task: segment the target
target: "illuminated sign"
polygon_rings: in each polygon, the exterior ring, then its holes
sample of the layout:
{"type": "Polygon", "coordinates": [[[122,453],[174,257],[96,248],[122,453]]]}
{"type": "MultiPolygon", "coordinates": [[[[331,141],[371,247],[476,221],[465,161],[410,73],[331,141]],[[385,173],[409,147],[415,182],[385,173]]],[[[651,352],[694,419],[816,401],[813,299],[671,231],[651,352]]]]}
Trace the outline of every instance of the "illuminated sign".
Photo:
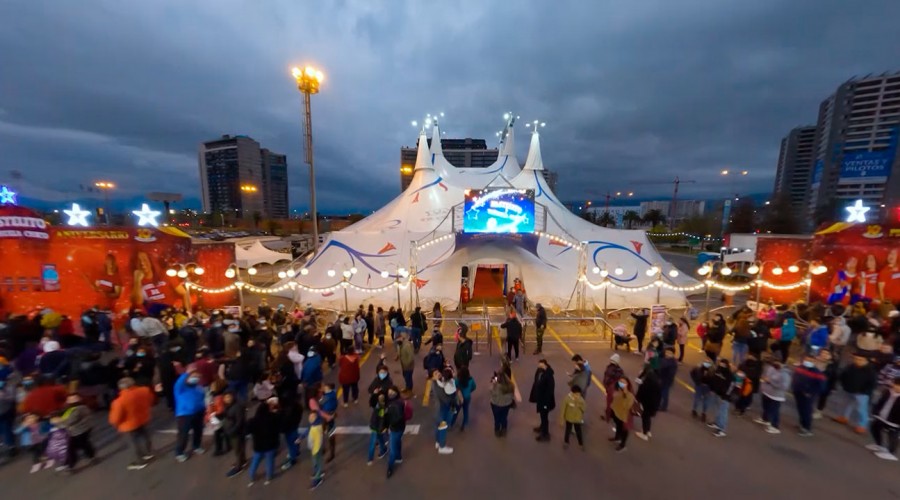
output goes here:
{"type": "Polygon", "coordinates": [[[5,185],[0,185],[0,205],[16,205],[16,199],[17,193],[12,191],[5,185]]]}
{"type": "Polygon", "coordinates": [[[463,231],[467,233],[530,233],[534,231],[535,223],[535,213],[534,192],[530,190],[506,189],[488,189],[478,191],[470,190],[466,193],[464,205],[463,231]]]}
{"type": "Polygon", "coordinates": [[[866,214],[871,208],[863,206],[863,201],[859,198],[855,203],[855,204],[845,208],[848,212],[848,216],[846,222],[850,223],[857,222],[866,223],[866,214]]]}
{"type": "Polygon", "coordinates": [[[73,203],[71,210],[64,210],[64,212],[69,218],[67,224],[71,226],[79,226],[88,227],[88,223],[87,218],[91,212],[83,209],[77,203],[73,203]]]}
{"type": "Polygon", "coordinates": [[[158,223],[156,219],[161,213],[160,211],[151,210],[148,205],[149,204],[143,203],[141,209],[141,210],[132,211],[133,214],[139,217],[138,226],[145,226],[147,225],[157,227],[158,223]]]}

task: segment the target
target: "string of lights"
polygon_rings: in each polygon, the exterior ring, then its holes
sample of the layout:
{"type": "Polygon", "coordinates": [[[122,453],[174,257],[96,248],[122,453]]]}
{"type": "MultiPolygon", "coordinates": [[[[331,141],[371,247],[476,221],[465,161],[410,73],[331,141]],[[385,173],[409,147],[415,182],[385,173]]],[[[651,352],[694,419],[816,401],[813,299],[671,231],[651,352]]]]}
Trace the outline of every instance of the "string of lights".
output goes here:
{"type": "Polygon", "coordinates": [[[201,293],[214,294],[219,294],[224,293],[238,289],[264,295],[281,292],[290,289],[294,289],[298,288],[305,291],[315,293],[327,293],[346,288],[350,288],[354,290],[366,293],[378,293],[383,292],[395,287],[399,287],[402,291],[408,289],[411,279],[403,281],[398,281],[382,287],[375,287],[371,288],[358,286],[348,282],[344,281],[332,286],[320,288],[311,287],[292,281],[280,286],[274,287],[259,287],[243,282],[239,282],[220,288],[206,288],[191,282],[185,283],[188,287],[201,293]]]}
{"type": "Polygon", "coordinates": [[[709,236],[702,236],[696,235],[689,233],[683,232],[659,233],[647,232],[646,234],[651,237],[686,237],[695,239],[699,239],[703,241],[721,241],[723,238],[716,238],[709,236]]]}
{"type": "Polygon", "coordinates": [[[659,280],[646,285],[635,287],[629,287],[618,285],[609,281],[605,281],[600,283],[593,283],[588,280],[586,276],[581,276],[580,281],[584,282],[593,290],[597,290],[605,288],[610,288],[627,292],[638,292],[660,287],[675,291],[684,292],[691,292],[701,290],[708,286],[714,288],[727,291],[746,291],[756,286],[760,286],[776,290],[791,290],[809,285],[811,280],[802,280],[798,282],[785,285],[778,285],[762,280],[756,280],[747,284],[734,286],[722,284],[714,281],[708,280],[703,283],[692,286],[675,286],[659,280]]]}

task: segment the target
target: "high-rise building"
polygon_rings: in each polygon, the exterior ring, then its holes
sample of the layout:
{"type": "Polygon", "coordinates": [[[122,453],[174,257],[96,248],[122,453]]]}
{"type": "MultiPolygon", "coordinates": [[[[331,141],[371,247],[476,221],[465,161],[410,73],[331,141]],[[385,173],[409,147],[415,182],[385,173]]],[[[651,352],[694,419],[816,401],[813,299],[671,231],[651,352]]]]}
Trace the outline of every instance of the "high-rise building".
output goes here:
{"type": "MultiPolygon", "coordinates": [[[[452,166],[459,168],[487,168],[496,162],[499,155],[499,150],[495,148],[489,149],[484,139],[467,138],[463,139],[444,139],[440,140],[444,156],[452,166]]],[[[417,147],[401,147],[401,165],[400,170],[401,190],[406,190],[413,177],[417,153],[417,147]]],[[[543,175],[551,190],[555,190],[557,179],[557,173],[545,169],[543,175]]],[[[428,142],[430,148],[431,141],[429,137],[428,142]]]]}
{"type": "Polygon", "coordinates": [[[775,197],[785,196],[789,200],[792,210],[799,213],[806,207],[814,159],[816,132],[817,128],[813,126],[801,126],[793,129],[782,139],[778,161],[775,183],[773,191],[775,197]]]}
{"type": "Polygon", "coordinates": [[[898,133],[900,126],[900,72],[852,79],[840,85],[836,92],[822,102],[819,109],[814,157],[806,215],[811,223],[819,219],[832,219],[846,214],[840,209],[859,199],[870,208],[869,216],[875,219],[884,213],[883,207],[895,207],[900,199],[900,162],[897,155],[898,133]]]}
{"type": "Polygon", "coordinates": [[[287,161],[285,155],[272,152],[267,149],[261,149],[264,210],[269,218],[289,218],[287,161]]]}
{"type": "MultiPolygon", "coordinates": [[[[702,200],[679,200],[676,200],[676,209],[674,215],[675,220],[671,222],[675,225],[687,219],[703,215],[706,207],[706,202],[702,200]]],[[[671,215],[671,200],[660,200],[656,201],[645,201],[640,203],[640,214],[643,218],[650,210],[658,210],[668,220],[671,215]]]]}
{"type": "Polygon", "coordinates": [[[287,193],[287,165],[285,156],[260,148],[260,144],[248,136],[224,135],[219,139],[202,143],[199,149],[198,160],[203,210],[207,213],[220,213],[242,219],[251,219],[256,214],[264,218],[287,217],[288,198],[287,193]]]}

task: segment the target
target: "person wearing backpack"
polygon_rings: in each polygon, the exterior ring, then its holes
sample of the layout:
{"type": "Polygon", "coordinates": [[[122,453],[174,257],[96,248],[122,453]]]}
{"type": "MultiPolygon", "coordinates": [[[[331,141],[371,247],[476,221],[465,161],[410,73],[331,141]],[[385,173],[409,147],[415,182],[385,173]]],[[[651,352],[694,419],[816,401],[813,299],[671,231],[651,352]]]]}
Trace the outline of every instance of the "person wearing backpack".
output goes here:
{"type": "Polygon", "coordinates": [[[790,347],[796,337],[797,333],[796,320],[793,313],[788,312],[785,315],[781,328],[781,337],[777,344],[773,347],[773,351],[778,350],[781,354],[781,361],[787,365],[790,353],[790,347]]]}
{"type": "Polygon", "coordinates": [[[76,394],[72,394],[67,397],[66,403],[68,407],[63,413],[61,417],[50,419],[52,424],[66,430],[69,437],[65,466],[57,467],[57,471],[72,472],[77,464],[79,451],[83,451],[92,465],[95,461],[95,450],[90,439],[91,428],[90,417],[90,409],[84,405],[80,397],[76,394]]]}

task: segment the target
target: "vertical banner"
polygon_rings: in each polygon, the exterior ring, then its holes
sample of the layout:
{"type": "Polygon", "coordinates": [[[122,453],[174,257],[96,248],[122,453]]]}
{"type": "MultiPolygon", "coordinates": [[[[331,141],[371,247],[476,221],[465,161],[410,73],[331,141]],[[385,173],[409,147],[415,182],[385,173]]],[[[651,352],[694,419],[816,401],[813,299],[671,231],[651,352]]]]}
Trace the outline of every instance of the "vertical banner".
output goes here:
{"type": "Polygon", "coordinates": [[[663,330],[667,320],[667,309],[665,305],[659,304],[655,304],[651,306],[650,330],[652,335],[659,336],[663,335],[663,330]]]}

